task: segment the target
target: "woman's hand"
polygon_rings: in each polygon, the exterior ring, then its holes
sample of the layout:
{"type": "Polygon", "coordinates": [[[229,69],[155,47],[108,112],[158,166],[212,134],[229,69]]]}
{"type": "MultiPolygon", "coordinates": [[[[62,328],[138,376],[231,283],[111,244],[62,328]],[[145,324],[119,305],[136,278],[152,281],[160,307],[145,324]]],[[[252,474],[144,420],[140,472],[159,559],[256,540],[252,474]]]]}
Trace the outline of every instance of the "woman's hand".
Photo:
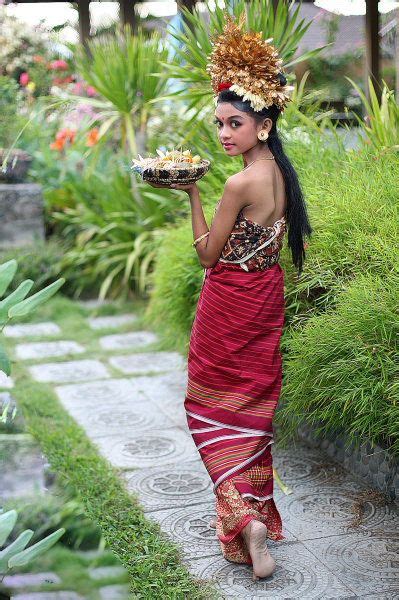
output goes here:
{"type": "Polygon", "coordinates": [[[190,197],[195,191],[199,191],[196,183],[195,181],[193,184],[166,184],[154,183],[147,181],[147,183],[153,187],[160,188],[166,188],[186,191],[190,197]]]}
{"type": "Polygon", "coordinates": [[[170,184],[160,184],[147,181],[146,182],[151,186],[157,188],[169,188],[171,187],[170,184]]]}
{"type": "Polygon", "coordinates": [[[199,191],[196,182],[192,183],[194,184],[171,184],[170,188],[175,189],[186,191],[189,196],[190,196],[194,193],[199,191]]]}

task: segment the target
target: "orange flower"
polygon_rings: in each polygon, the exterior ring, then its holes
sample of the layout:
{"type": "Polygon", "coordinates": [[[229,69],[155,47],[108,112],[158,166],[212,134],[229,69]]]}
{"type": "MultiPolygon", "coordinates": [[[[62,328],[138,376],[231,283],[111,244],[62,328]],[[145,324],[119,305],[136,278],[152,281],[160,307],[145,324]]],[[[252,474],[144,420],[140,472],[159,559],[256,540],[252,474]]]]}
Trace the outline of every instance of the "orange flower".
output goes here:
{"type": "Polygon", "coordinates": [[[93,146],[98,143],[99,139],[99,130],[98,128],[94,128],[89,131],[86,141],[86,146],[92,147],[93,146]]]}
{"type": "Polygon", "coordinates": [[[65,145],[65,140],[59,139],[50,144],[50,148],[53,150],[55,150],[62,151],[65,145]]]}
{"type": "Polygon", "coordinates": [[[57,132],[55,141],[50,144],[50,148],[60,151],[64,149],[66,143],[68,142],[71,144],[74,142],[76,134],[76,130],[68,128],[65,128],[57,132]]]}

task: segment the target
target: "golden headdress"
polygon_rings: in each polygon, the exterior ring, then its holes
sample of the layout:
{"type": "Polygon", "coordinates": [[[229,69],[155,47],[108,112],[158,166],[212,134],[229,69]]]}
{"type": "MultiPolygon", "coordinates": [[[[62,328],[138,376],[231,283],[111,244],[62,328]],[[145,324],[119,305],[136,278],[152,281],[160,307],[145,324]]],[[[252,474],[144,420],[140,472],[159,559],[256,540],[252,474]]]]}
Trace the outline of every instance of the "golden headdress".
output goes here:
{"type": "Polygon", "coordinates": [[[235,92],[245,100],[249,100],[252,107],[256,112],[275,103],[282,111],[289,100],[288,91],[293,87],[283,84],[280,78],[282,61],[279,57],[275,47],[270,44],[271,38],[267,40],[262,40],[262,32],[245,32],[241,30],[246,18],[245,13],[241,14],[237,24],[230,15],[226,12],[226,22],[222,33],[212,37],[213,49],[206,70],[211,76],[211,84],[216,98],[219,92],[224,89],[229,89],[235,92]]]}

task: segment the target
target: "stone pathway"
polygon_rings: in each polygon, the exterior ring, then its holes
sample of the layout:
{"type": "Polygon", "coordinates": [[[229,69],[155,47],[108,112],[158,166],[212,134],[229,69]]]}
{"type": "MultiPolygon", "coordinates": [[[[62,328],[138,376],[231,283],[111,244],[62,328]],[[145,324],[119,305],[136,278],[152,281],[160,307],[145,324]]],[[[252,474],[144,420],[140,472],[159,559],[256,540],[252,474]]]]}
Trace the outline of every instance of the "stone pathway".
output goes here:
{"type": "MultiPolygon", "coordinates": [[[[207,524],[214,513],[214,498],[210,480],[189,434],[183,404],[187,382],[185,364],[176,353],[146,352],[145,347],[158,339],[152,332],[138,331],[101,336],[101,329],[134,323],[134,315],[123,315],[123,319],[112,317],[88,319],[88,325],[99,333],[98,346],[109,353],[103,360],[79,359],[66,362],[42,363],[29,367],[32,377],[39,381],[52,382],[61,402],[111,464],[122,469],[121,473],[128,490],[137,495],[148,518],[155,520],[170,537],[181,546],[185,562],[193,575],[204,580],[212,580],[225,598],[246,599],[337,598],[346,599],[365,598],[385,600],[399,598],[398,552],[399,548],[398,519],[394,506],[379,502],[377,497],[319,451],[301,444],[294,448],[274,450],[275,463],[281,477],[294,491],[285,497],[278,488],[275,496],[285,525],[285,542],[269,543],[279,566],[271,578],[253,583],[249,566],[230,563],[222,558],[215,533],[207,524]],[[356,510],[363,516],[355,527],[356,510]],[[118,356],[121,350],[138,351],[118,356]]],[[[116,585],[109,598],[120,598],[116,585]]]]}

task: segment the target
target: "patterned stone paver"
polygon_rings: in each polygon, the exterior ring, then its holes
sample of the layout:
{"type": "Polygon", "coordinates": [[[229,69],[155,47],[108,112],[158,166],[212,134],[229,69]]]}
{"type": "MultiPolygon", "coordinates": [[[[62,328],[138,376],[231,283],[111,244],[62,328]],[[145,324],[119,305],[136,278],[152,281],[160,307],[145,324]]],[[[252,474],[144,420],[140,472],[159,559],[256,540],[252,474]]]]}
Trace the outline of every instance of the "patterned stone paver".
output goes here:
{"type": "MultiPolygon", "coordinates": [[[[86,431],[104,457],[121,470],[120,475],[129,491],[138,498],[148,518],[158,523],[163,531],[180,546],[184,560],[195,577],[212,582],[224,598],[251,599],[268,598],[272,600],[293,598],[353,600],[357,598],[389,599],[398,597],[398,517],[394,506],[378,502],[370,495],[363,503],[363,520],[357,527],[353,527],[355,505],[366,489],[337,464],[330,461],[326,456],[302,443],[295,447],[274,449],[275,464],[283,481],[292,488],[293,493],[285,497],[277,487],[275,497],[283,519],[285,541],[269,543],[278,565],[273,577],[253,583],[250,566],[231,563],[223,559],[215,532],[207,525],[214,512],[214,495],[211,481],[189,434],[184,408],[187,377],[184,362],[171,353],[145,352],[123,356],[110,356],[109,363],[123,373],[124,377],[111,377],[103,364],[98,361],[76,361],[54,364],[31,367],[33,375],[57,382],[56,391],[64,407],[86,431]],[[170,371],[151,375],[139,375],[142,369],[150,373],[167,364],[170,371]]],[[[100,345],[107,350],[137,349],[156,340],[156,336],[147,331],[100,337],[100,345]]],[[[127,586],[103,586],[99,592],[103,599],[128,598],[127,586]]]]}
{"type": "Polygon", "coordinates": [[[0,435],[0,503],[10,498],[16,498],[36,493],[44,493],[46,488],[45,484],[44,469],[46,462],[37,444],[29,434],[11,434],[9,433],[0,435]]]}
{"type": "Polygon", "coordinates": [[[29,573],[10,575],[5,576],[2,583],[6,586],[12,588],[20,588],[32,586],[36,586],[50,583],[57,584],[61,583],[61,581],[57,574],[50,572],[45,572],[41,573],[29,573]]]}
{"type": "Polygon", "coordinates": [[[119,577],[126,574],[126,570],[122,567],[118,566],[105,566],[101,567],[97,567],[89,569],[88,571],[90,578],[97,580],[114,577],[119,577]]]}
{"type": "Polygon", "coordinates": [[[103,587],[99,590],[101,600],[127,600],[132,597],[129,592],[129,585],[110,585],[103,587]]]}
{"type": "Polygon", "coordinates": [[[55,363],[49,363],[31,366],[29,370],[35,380],[43,382],[52,382],[59,383],[107,378],[110,376],[105,366],[99,360],[82,360],[78,361],[74,361],[55,363]]]}
{"type": "Polygon", "coordinates": [[[103,306],[108,305],[111,303],[109,300],[93,299],[89,299],[91,300],[83,300],[79,301],[79,305],[86,309],[96,309],[103,306]]]}
{"type": "Polygon", "coordinates": [[[19,344],[17,345],[15,350],[17,358],[24,360],[33,359],[37,359],[39,360],[43,358],[65,356],[71,354],[77,354],[85,352],[85,349],[79,344],[73,341],[58,341],[54,342],[43,342],[19,344]]]}
{"type": "Polygon", "coordinates": [[[12,595],[10,600],[85,600],[85,598],[79,594],[71,591],[60,591],[46,592],[41,591],[37,592],[30,592],[12,595]]]}
{"type": "Polygon", "coordinates": [[[2,371],[0,371],[0,389],[3,388],[10,389],[14,387],[14,382],[12,378],[8,376],[2,371]]]}
{"type": "Polygon", "coordinates": [[[138,374],[151,371],[156,372],[168,371],[178,369],[183,369],[185,365],[183,358],[178,352],[160,352],[155,353],[137,353],[130,355],[111,357],[109,361],[111,365],[120,371],[125,374],[138,374]]]}
{"type": "Polygon", "coordinates": [[[125,314],[123,315],[106,316],[98,317],[93,317],[88,319],[88,322],[91,329],[96,330],[115,328],[121,327],[121,326],[135,322],[137,319],[137,315],[131,314],[125,314]]]}
{"type": "Polygon", "coordinates": [[[58,335],[62,332],[59,327],[56,323],[50,322],[43,322],[41,323],[31,324],[9,325],[4,327],[3,333],[6,337],[15,338],[26,337],[51,336],[58,335]]]}
{"type": "Polygon", "coordinates": [[[101,337],[100,342],[101,347],[106,350],[116,350],[140,348],[158,341],[158,336],[151,332],[141,331],[122,334],[114,334],[101,337]]]}

